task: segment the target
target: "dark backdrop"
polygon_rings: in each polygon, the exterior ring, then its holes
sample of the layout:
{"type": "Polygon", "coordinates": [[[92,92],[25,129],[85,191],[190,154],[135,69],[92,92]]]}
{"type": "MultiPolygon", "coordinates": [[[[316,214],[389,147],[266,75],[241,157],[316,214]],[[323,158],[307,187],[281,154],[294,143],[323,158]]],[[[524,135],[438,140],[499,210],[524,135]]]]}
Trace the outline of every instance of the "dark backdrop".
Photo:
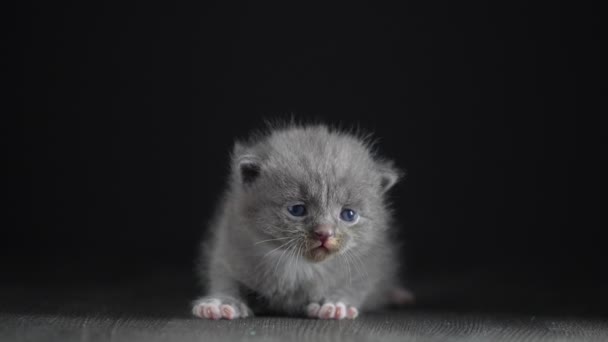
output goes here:
{"type": "Polygon", "coordinates": [[[10,30],[16,62],[8,66],[19,74],[4,114],[15,113],[7,131],[7,202],[1,242],[3,268],[34,273],[63,269],[74,278],[103,271],[111,277],[120,270],[154,269],[161,265],[190,272],[197,245],[226,177],[228,156],[233,140],[262,125],[263,118],[291,117],[360,126],[375,132],[383,152],[408,171],[408,177],[392,193],[407,248],[405,252],[412,278],[471,273],[478,280],[510,278],[522,283],[542,281],[570,296],[604,286],[604,242],[601,237],[601,162],[606,159],[600,140],[602,133],[591,117],[600,98],[598,67],[600,62],[599,11],[584,5],[496,2],[407,1],[394,4],[348,2],[340,5],[283,2],[271,5],[258,2],[213,4],[200,0],[183,3],[129,2],[118,5],[44,2],[21,2],[16,12],[16,25],[10,30]]]}

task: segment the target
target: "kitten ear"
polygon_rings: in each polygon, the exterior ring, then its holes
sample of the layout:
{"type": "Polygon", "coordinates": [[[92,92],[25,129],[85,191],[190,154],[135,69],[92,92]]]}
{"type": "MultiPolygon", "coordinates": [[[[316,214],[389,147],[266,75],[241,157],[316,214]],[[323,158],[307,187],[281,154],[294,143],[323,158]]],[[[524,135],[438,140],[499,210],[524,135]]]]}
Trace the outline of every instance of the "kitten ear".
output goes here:
{"type": "Polygon", "coordinates": [[[378,168],[380,175],[380,187],[381,193],[385,193],[395,185],[401,178],[405,176],[405,172],[400,170],[394,166],[394,163],[390,161],[382,161],[378,163],[378,168]]]}
{"type": "Polygon", "coordinates": [[[261,163],[258,157],[245,151],[245,147],[242,145],[237,143],[234,149],[234,153],[236,165],[237,172],[240,180],[245,184],[250,184],[256,180],[260,174],[261,170],[261,163]]]}
{"type": "Polygon", "coordinates": [[[259,160],[254,156],[248,155],[243,157],[239,159],[238,164],[239,171],[242,182],[246,184],[250,184],[256,180],[260,174],[261,168],[259,160]]]}

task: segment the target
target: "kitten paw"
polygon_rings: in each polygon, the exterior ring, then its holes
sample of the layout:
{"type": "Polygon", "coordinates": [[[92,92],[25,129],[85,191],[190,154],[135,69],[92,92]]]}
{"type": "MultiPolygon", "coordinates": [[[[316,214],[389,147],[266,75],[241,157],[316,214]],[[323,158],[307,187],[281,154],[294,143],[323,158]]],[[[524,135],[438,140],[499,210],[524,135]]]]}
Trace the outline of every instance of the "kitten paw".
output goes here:
{"type": "Polygon", "coordinates": [[[357,308],[353,306],[348,305],[342,302],[327,302],[321,305],[313,302],[307,306],[307,316],[311,318],[326,319],[335,319],[339,320],[346,319],[354,319],[358,316],[359,312],[357,308]]]}
{"type": "Polygon", "coordinates": [[[245,304],[235,299],[223,297],[225,298],[204,297],[198,300],[193,304],[192,313],[199,318],[216,320],[223,319],[231,320],[239,318],[245,318],[250,315],[251,311],[245,304]]]}

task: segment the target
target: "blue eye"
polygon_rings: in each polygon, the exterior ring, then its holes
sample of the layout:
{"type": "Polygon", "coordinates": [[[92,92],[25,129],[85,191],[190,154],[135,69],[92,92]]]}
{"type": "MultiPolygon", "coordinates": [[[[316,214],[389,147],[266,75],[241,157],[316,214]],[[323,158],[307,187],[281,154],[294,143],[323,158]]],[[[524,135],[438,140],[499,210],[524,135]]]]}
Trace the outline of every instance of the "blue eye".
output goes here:
{"type": "Polygon", "coordinates": [[[292,216],[299,217],[305,216],[307,212],[306,207],[303,205],[299,204],[297,205],[289,206],[287,209],[292,216]]]}
{"type": "Polygon", "coordinates": [[[340,214],[340,218],[344,221],[348,222],[352,222],[356,220],[358,217],[358,215],[354,210],[350,209],[343,209],[341,213],[340,214]]]}

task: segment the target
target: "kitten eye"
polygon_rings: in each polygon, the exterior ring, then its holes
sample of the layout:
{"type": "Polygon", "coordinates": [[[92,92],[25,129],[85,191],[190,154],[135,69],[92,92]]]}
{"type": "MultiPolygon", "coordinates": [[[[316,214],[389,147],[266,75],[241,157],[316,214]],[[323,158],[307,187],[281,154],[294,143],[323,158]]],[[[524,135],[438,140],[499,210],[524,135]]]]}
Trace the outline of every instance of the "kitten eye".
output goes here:
{"type": "Polygon", "coordinates": [[[289,213],[293,216],[297,217],[301,217],[306,215],[307,211],[305,206],[301,204],[296,205],[290,206],[287,208],[289,213]]]}
{"type": "Polygon", "coordinates": [[[358,217],[358,215],[354,210],[346,208],[342,210],[342,211],[340,214],[340,218],[344,221],[348,222],[352,222],[356,220],[358,217]]]}

